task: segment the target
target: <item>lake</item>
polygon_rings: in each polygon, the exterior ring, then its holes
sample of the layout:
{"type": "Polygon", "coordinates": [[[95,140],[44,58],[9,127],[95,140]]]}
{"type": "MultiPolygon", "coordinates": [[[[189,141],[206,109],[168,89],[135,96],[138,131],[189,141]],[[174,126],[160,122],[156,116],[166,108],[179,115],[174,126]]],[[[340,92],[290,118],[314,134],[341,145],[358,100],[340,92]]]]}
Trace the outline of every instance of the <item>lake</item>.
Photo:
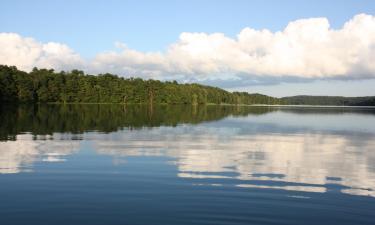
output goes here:
{"type": "Polygon", "coordinates": [[[69,105],[1,106],[0,113],[0,224],[8,225],[19,224],[104,224],[169,224],[173,225],[194,224],[356,224],[375,224],[375,108],[254,107],[238,106],[132,106],[104,105],[69,105]]]}

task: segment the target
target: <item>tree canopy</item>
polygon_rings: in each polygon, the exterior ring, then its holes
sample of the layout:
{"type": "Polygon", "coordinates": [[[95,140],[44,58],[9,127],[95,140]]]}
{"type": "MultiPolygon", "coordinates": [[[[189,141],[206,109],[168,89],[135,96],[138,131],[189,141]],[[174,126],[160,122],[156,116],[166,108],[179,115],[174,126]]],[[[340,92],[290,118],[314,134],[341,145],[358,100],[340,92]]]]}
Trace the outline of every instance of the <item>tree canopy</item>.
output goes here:
{"type": "Polygon", "coordinates": [[[271,105],[275,104],[306,105],[336,105],[359,106],[368,106],[375,105],[375,97],[308,96],[296,96],[280,98],[276,98],[260,94],[250,94],[246,92],[231,92],[215,87],[193,83],[189,84],[180,84],[175,81],[144,80],[140,78],[126,78],[111,74],[90,75],[78,70],[56,72],[51,69],[39,69],[35,68],[29,73],[19,70],[13,66],[0,65],[0,102],[19,103],[110,103],[133,104],[188,104],[192,105],[205,104],[228,104],[243,105],[264,104],[271,105]]]}
{"type": "Polygon", "coordinates": [[[219,88],[197,84],[180,84],[175,81],[144,80],[139,78],[126,78],[117,76],[109,73],[96,75],[90,75],[78,70],[73,70],[69,72],[56,72],[51,69],[39,69],[35,68],[29,73],[19,70],[13,66],[8,66],[0,65],[0,101],[5,102],[70,103],[109,103],[140,104],[144,103],[151,104],[190,104],[194,105],[201,104],[279,104],[283,102],[280,99],[260,94],[250,94],[246,92],[229,92],[219,88]]]}
{"type": "Polygon", "coordinates": [[[375,97],[373,96],[359,97],[353,97],[331,96],[312,96],[301,95],[297,96],[287,97],[281,98],[283,101],[291,105],[322,105],[343,106],[374,106],[375,104],[375,97]]]}

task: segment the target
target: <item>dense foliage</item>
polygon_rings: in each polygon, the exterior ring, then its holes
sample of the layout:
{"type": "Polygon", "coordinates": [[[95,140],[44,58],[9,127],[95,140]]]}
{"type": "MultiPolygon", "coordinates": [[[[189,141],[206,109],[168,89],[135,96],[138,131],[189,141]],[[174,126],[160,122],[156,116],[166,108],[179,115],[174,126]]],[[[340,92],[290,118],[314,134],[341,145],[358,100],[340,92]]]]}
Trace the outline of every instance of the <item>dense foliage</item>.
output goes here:
{"type": "Polygon", "coordinates": [[[70,72],[55,72],[54,70],[40,69],[35,68],[29,73],[19,70],[13,66],[6,66],[0,65],[0,102],[24,102],[41,103],[45,102],[56,103],[109,103],[140,104],[144,103],[151,104],[189,104],[193,105],[202,104],[243,104],[247,105],[258,104],[279,104],[302,105],[329,105],[368,106],[375,105],[375,97],[346,97],[324,96],[298,96],[279,98],[274,98],[269,96],[258,94],[250,94],[246,92],[229,92],[219,88],[197,84],[179,84],[175,81],[171,82],[169,81],[163,82],[156,80],[145,80],[138,78],[125,78],[110,74],[100,74],[96,76],[84,74],[82,71],[74,70],[70,72]]]}
{"type": "Polygon", "coordinates": [[[286,102],[287,104],[296,105],[325,105],[346,106],[374,106],[375,104],[375,97],[369,97],[371,96],[365,97],[351,97],[329,96],[304,96],[300,96],[286,97],[282,98],[283,102],[286,102]]]}
{"type": "Polygon", "coordinates": [[[244,92],[229,92],[219,88],[195,84],[179,84],[175,81],[171,82],[167,81],[163,82],[155,80],[143,80],[139,78],[131,78],[127,79],[110,74],[101,74],[96,76],[84,74],[82,71],[74,70],[70,72],[56,72],[52,70],[34,68],[30,73],[22,72],[15,67],[3,66],[0,65],[0,102],[48,102],[71,103],[127,103],[176,104],[207,104],[211,103],[216,104],[281,104],[279,99],[259,94],[251,94],[244,92]]]}

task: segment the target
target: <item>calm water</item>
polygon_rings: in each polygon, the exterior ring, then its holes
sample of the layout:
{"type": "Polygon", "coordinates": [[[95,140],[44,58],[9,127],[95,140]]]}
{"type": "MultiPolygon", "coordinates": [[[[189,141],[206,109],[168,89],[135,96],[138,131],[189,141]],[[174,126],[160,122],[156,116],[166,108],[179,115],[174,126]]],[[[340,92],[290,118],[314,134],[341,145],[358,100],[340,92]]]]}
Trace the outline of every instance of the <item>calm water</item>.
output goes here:
{"type": "Polygon", "coordinates": [[[375,224],[375,109],[343,108],[278,108],[256,107],[177,107],[167,106],[161,107],[106,105],[71,105],[65,106],[51,105],[47,106],[1,107],[0,115],[0,224],[8,225],[17,224],[104,224],[170,224],[174,225],[197,224],[375,224]]]}

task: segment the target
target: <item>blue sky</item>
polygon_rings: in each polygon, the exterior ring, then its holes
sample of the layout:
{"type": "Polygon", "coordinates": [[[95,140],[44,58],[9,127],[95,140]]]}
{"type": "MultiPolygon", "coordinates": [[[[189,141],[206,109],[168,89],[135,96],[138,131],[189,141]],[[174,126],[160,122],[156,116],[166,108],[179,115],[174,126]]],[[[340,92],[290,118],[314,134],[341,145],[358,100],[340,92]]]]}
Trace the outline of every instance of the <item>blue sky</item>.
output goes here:
{"type": "MultiPolygon", "coordinates": [[[[195,1],[100,1],[22,1],[14,0],[10,1],[2,0],[0,4],[1,11],[0,18],[0,33],[15,33],[23,37],[31,37],[41,43],[55,42],[67,45],[84,59],[92,59],[99,53],[118,50],[115,46],[116,42],[125,43],[128,48],[141,52],[165,52],[168,46],[179,41],[181,33],[186,32],[191,33],[202,32],[207,34],[222,33],[229,38],[235,39],[244,28],[249,27],[256,30],[267,29],[272,32],[282,31],[290,22],[305,18],[312,18],[323,17],[327,18],[332,29],[339,29],[356,15],[362,13],[373,16],[375,12],[375,1],[319,1],[275,1],[239,1],[218,1],[205,0],[195,1]]],[[[277,91],[272,91],[273,85],[259,85],[255,88],[249,87],[230,87],[230,89],[253,90],[273,95],[314,94],[313,92],[333,95],[337,94],[352,95],[375,95],[371,86],[375,84],[374,79],[370,75],[371,79],[350,80],[345,79],[336,82],[317,79],[310,80],[301,86],[306,86],[308,93],[300,88],[299,83],[288,83],[283,90],[282,83],[277,84],[277,91]],[[339,86],[346,92],[333,90],[339,86]]]]}
{"type": "Polygon", "coordinates": [[[204,32],[208,33],[221,32],[229,36],[234,37],[245,27],[260,29],[266,28],[275,31],[281,30],[291,21],[302,18],[317,17],[327,17],[330,21],[332,27],[337,28],[341,26],[352,17],[359,13],[375,14],[375,1],[321,0],[308,1],[286,0],[281,1],[260,0],[256,1],[246,0],[223,1],[217,0],[201,0],[147,1],[143,0],[131,1],[116,1],[112,0],[100,1],[65,0],[45,1],[38,0],[28,1],[13,0],[9,1],[1,0],[0,6],[3,10],[0,15],[0,24],[1,32],[13,32],[32,37],[44,42],[53,41],[65,43],[86,57],[90,57],[99,52],[113,48],[116,41],[125,42],[129,47],[144,51],[162,50],[175,41],[182,32],[204,32]]]}

